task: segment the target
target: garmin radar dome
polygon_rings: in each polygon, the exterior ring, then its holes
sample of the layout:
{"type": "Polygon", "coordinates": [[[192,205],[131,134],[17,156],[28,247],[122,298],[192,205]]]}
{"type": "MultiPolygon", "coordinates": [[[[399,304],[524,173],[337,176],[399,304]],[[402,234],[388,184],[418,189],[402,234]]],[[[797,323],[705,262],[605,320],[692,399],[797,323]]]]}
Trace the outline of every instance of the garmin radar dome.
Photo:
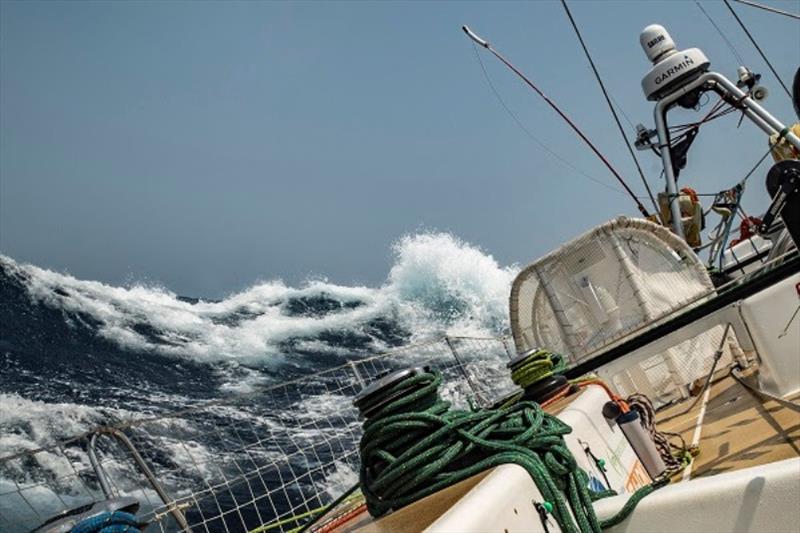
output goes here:
{"type": "Polygon", "coordinates": [[[644,28],[640,35],[640,43],[648,58],[654,65],[642,80],[642,88],[648,100],[655,101],[672,92],[681,86],[695,79],[710,68],[710,62],[703,52],[696,48],[678,51],[672,38],[663,26],[654,24],[644,28]]]}

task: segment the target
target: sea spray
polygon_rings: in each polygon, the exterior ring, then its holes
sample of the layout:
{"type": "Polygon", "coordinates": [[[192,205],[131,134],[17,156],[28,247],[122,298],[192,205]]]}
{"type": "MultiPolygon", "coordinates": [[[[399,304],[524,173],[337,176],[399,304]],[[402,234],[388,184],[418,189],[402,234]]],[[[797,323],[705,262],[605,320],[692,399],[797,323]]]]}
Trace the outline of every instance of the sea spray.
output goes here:
{"type": "MultiPolygon", "coordinates": [[[[118,287],[77,278],[0,256],[0,434],[0,457],[48,445],[96,427],[186,409],[222,399],[227,403],[193,416],[147,423],[147,431],[137,433],[137,444],[158,452],[150,459],[169,489],[204,486],[237,475],[241,453],[229,448],[232,435],[251,435],[263,444],[248,449],[247,459],[282,472],[270,484],[311,468],[318,474],[292,489],[307,493],[337,493],[354,478],[356,456],[330,457],[330,442],[344,442],[356,436],[358,421],[338,417],[352,401],[339,382],[325,383],[324,369],[444,335],[493,336],[507,332],[507,296],[516,268],[501,268],[493,258],[447,233],[425,233],[403,237],[393,246],[394,264],[380,287],[347,287],[317,279],[293,288],[278,280],[261,282],[218,301],[181,297],[163,287],[141,284],[118,287]],[[252,403],[264,390],[313,373],[314,390],[278,402],[252,403]],[[217,434],[217,428],[233,426],[233,434],[217,434]],[[313,455],[291,451],[296,448],[315,449],[313,455]],[[211,468],[216,458],[222,461],[224,468],[211,468]]],[[[82,443],[76,441],[61,453],[41,452],[30,459],[17,459],[0,467],[0,489],[22,487],[39,508],[39,516],[12,514],[26,509],[0,497],[0,514],[14,517],[11,531],[32,529],[40,518],[60,511],[61,502],[76,505],[100,496],[82,443]],[[82,472],[82,480],[68,474],[75,466],[82,472]]],[[[143,497],[141,479],[121,449],[110,457],[106,467],[125,492],[143,497]]],[[[405,350],[404,358],[427,357],[452,365],[450,351],[421,353],[405,350]]]]}
{"type": "Polygon", "coordinates": [[[98,336],[113,342],[126,351],[151,352],[207,363],[230,360],[249,365],[280,364],[296,344],[317,341],[316,349],[335,353],[343,348],[377,352],[407,342],[414,342],[438,335],[493,335],[503,332],[507,322],[506,301],[514,269],[500,267],[490,256],[450,235],[425,233],[402,238],[394,246],[395,262],[384,285],[378,288],[346,287],[323,281],[310,281],[298,288],[287,286],[280,281],[261,282],[219,301],[188,301],[164,288],[140,285],[117,287],[94,281],[86,281],[0,256],[0,265],[5,272],[3,283],[21,282],[33,302],[61,311],[67,324],[92,327],[98,336]]]}

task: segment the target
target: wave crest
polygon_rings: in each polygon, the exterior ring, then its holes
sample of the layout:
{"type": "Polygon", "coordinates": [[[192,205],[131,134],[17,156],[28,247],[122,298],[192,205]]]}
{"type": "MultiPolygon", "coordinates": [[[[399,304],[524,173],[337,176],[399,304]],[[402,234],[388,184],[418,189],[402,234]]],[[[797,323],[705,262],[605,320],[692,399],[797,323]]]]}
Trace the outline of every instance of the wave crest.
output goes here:
{"type": "Polygon", "coordinates": [[[200,362],[226,361],[259,365],[285,362],[295,354],[306,354],[310,345],[316,356],[369,353],[436,335],[492,335],[501,332],[507,325],[506,297],[516,269],[500,267],[491,256],[447,233],[424,233],[402,237],[393,247],[395,261],[383,286],[377,288],[340,286],[323,280],[310,281],[297,288],[285,285],[281,280],[261,282],[216,302],[181,297],[164,288],[137,284],[127,287],[117,287],[94,281],[86,281],[0,256],[4,283],[20,283],[33,303],[62,311],[65,320],[76,327],[87,327],[126,350],[183,357],[200,362]]]}

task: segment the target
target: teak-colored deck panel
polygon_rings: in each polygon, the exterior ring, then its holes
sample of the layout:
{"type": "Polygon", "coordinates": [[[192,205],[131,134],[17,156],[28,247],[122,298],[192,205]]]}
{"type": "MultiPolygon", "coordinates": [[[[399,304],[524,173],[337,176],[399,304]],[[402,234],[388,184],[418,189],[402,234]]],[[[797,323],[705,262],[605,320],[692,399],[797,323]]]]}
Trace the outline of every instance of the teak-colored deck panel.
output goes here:
{"type": "MultiPolygon", "coordinates": [[[[700,451],[692,467],[692,477],[698,477],[765,464],[793,457],[800,456],[800,414],[773,401],[763,402],[729,376],[713,384],[701,428],[700,451]]],[[[687,443],[691,443],[701,406],[701,401],[688,413],[675,417],[691,403],[691,399],[665,410],[657,417],[659,430],[680,433],[687,443]]]]}
{"type": "Polygon", "coordinates": [[[489,474],[490,470],[487,470],[440,491],[430,495],[377,520],[373,519],[366,510],[361,513],[335,531],[351,531],[359,533],[414,533],[422,531],[430,525],[489,474]]]}

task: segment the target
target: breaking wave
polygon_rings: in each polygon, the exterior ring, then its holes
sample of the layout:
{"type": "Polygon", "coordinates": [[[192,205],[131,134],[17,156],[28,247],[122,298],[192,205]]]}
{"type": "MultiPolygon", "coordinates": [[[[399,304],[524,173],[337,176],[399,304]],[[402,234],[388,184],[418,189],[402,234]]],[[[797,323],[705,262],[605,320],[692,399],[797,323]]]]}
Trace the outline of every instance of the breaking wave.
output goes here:
{"type": "MultiPolygon", "coordinates": [[[[317,280],[296,288],[279,281],[262,282],[219,301],[183,298],[163,288],[146,286],[116,287],[94,281],[86,281],[0,256],[3,284],[19,284],[30,299],[31,305],[42,305],[61,312],[64,321],[70,328],[86,328],[124,350],[181,357],[197,362],[233,361],[251,365],[276,363],[294,352],[328,352],[334,355],[364,350],[377,350],[439,334],[496,335],[506,324],[507,296],[514,269],[501,267],[490,256],[448,234],[424,234],[405,237],[394,245],[395,262],[383,287],[376,288],[343,286],[317,280]]],[[[3,335],[14,336],[12,330],[3,335]]],[[[13,344],[14,339],[2,339],[13,344]]]]}
{"type": "MultiPolygon", "coordinates": [[[[494,336],[505,331],[507,324],[507,295],[516,268],[500,266],[491,256],[447,233],[426,233],[401,237],[393,246],[394,262],[382,287],[346,287],[315,279],[295,288],[278,281],[261,282],[218,301],[181,297],[165,288],[136,284],[124,288],[78,278],[0,256],[0,393],[58,405],[94,406],[148,413],[181,408],[197,400],[250,391],[261,384],[276,383],[396,347],[444,335],[494,336]]],[[[9,420],[2,420],[3,429],[8,430],[9,420]]]]}
{"type": "MultiPolygon", "coordinates": [[[[395,348],[444,336],[495,336],[507,330],[507,297],[516,267],[501,267],[491,256],[447,233],[426,233],[403,237],[393,245],[394,263],[381,287],[349,287],[314,279],[294,288],[278,280],[261,282],[218,301],[182,297],[162,287],[138,284],[122,287],[84,280],[0,256],[0,458],[43,447],[101,426],[188,408],[282,382],[395,348]]],[[[186,486],[183,465],[211,464],[207,459],[220,455],[233,462],[237,454],[225,450],[226,437],[215,437],[209,429],[240,420],[264,434],[283,435],[275,450],[265,449],[261,461],[284,461],[283,469],[296,468],[283,457],[288,446],[321,446],[346,428],[340,425],[316,424],[316,420],[331,420],[350,400],[347,396],[317,392],[294,404],[241,408],[221,405],[201,419],[148,424],[149,447],[161,450],[155,459],[168,484],[186,486]],[[292,420],[280,416],[283,411],[294,413],[292,420]],[[176,431],[191,447],[177,441],[176,431]]],[[[85,451],[78,445],[61,454],[43,450],[29,459],[0,463],[0,495],[24,488],[43,516],[53,515],[64,505],[83,503],[86,487],[66,469],[90,467],[85,451]]],[[[309,480],[315,491],[336,494],[358,477],[351,464],[329,456],[335,468],[326,468],[324,479],[309,480]]],[[[126,460],[111,458],[106,466],[114,479],[122,480],[122,493],[135,492],[137,476],[126,460]]],[[[37,517],[19,513],[15,501],[0,497],[0,517],[11,517],[11,531],[34,525],[37,517]]],[[[223,472],[200,471],[196,483],[208,483],[223,472]]],[[[90,482],[92,493],[99,489],[90,482]]]]}

